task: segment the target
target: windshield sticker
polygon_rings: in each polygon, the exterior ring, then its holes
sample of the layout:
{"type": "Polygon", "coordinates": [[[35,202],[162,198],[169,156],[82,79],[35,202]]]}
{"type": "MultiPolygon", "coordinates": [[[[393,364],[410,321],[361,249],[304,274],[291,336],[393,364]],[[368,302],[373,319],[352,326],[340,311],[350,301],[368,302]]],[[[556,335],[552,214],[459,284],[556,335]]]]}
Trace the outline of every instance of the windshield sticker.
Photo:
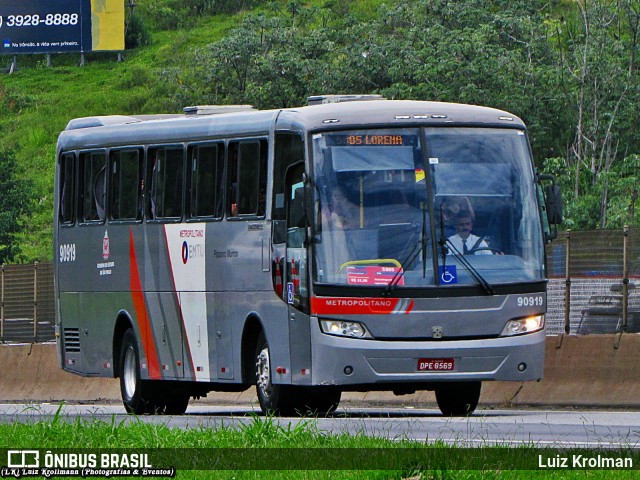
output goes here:
{"type": "Polygon", "coordinates": [[[371,266],[349,266],[347,269],[347,277],[349,285],[389,285],[395,278],[394,285],[404,285],[404,279],[402,275],[402,269],[397,267],[371,266]]]}
{"type": "Polygon", "coordinates": [[[439,164],[439,158],[435,157],[430,157],[429,159],[429,163],[430,165],[434,165],[439,164]]]}
{"type": "Polygon", "coordinates": [[[457,284],[458,282],[457,272],[456,265],[447,265],[445,266],[439,266],[438,268],[439,270],[440,282],[442,285],[446,285],[457,284]]]}
{"type": "Polygon", "coordinates": [[[293,305],[294,303],[295,297],[294,286],[293,282],[288,282],[287,285],[287,303],[293,305]]]}

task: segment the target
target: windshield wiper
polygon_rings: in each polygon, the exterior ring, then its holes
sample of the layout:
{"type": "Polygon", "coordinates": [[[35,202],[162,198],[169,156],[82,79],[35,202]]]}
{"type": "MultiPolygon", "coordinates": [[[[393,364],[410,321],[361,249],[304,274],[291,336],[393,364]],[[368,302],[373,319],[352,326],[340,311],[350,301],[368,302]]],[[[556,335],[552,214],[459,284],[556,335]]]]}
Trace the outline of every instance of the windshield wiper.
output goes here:
{"type": "Polygon", "coordinates": [[[401,268],[397,270],[393,277],[385,289],[385,294],[388,295],[392,292],[394,288],[398,283],[404,274],[405,266],[411,264],[420,252],[422,252],[423,270],[423,278],[426,278],[426,268],[427,246],[426,221],[426,210],[423,204],[422,215],[421,238],[412,249],[408,256],[401,262],[401,268]]]}
{"type": "Polygon", "coordinates": [[[400,280],[404,274],[405,266],[411,264],[420,252],[420,247],[423,242],[421,238],[412,249],[408,256],[401,262],[401,268],[398,269],[391,280],[387,285],[385,291],[385,295],[389,295],[393,290],[400,280]]]}
{"type": "Polygon", "coordinates": [[[478,271],[453,244],[445,235],[443,215],[443,210],[441,205],[440,210],[440,219],[441,237],[438,243],[440,245],[442,253],[442,264],[443,270],[446,270],[446,259],[448,252],[451,252],[456,259],[468,270],[476,281],[485,291],[489,295],[495,295],[494,289],[478,271]]]}
{"type": "MultiPolygon", "coordinates": [[[[495,293],[494,289],[478,271],[453,244],[449,239],[443,239],[439,240],[444,252],[448,249],[456,259],[468,270],[479,285],[490,295],[494,295],[495,293]]],[[[443,253],[443,268],[446,268],[446,253],[443,253]]]]}

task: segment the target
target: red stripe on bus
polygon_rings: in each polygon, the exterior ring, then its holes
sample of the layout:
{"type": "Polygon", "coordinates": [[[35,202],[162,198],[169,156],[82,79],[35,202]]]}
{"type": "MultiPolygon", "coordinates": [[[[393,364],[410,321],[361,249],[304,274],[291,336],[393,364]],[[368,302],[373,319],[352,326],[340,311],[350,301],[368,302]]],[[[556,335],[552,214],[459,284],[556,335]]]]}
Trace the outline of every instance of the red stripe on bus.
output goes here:
{"type": "Polygon", "coordinates": [[[411,300],[404,313],[408,313],[407,314],[411,312],[414,306],[415,302],[414,300],[411,300]]]}
{"type": "Polygon", "coordinates": [[[136,313],[141,340],[142,347],[146,350],[146,354],[149,374],[150,379],[161,379],[162,377],[160,366],[154,340],[153,341],[152,331],[140,278],[135,249],[132,229],[130,229],[130,288],[133,302],[136,313]]]}
{"type": "Polygon", "coordinates": [[[412,299],[406,307],[401,306],[396,310],[400,301],[404,301],[407,299],[391,298],[371,298],[349,297],[313,297],[311,300],[311,309],[313,314],[390,314],[394,313],[399,314],[405,314],[410,312],[415,304],[412,299]]]}

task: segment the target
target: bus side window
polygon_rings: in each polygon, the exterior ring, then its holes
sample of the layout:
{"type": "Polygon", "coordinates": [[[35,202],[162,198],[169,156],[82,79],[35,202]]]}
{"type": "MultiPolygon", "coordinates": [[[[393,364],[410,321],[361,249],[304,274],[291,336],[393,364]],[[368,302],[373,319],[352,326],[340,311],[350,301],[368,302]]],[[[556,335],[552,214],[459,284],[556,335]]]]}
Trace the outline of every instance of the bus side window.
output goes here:
{"type": "Polygon", "coordinates": [[[189,194],[189,214],[191,218],[213,217],[214,218],[222,218],[224,174],[224,144],[214,144],[212,145],[200,145],[190,147],[189,152],[190,189],[189,194]]]}
{"type": "Polygon", "coordinates": [[[84,152],[80,158],[80,164],[82,171],[81,175],[82,185],[80,191],[82,199],[80,216],[83,222],[95,222],[104,221],[105,216],[106,198],[106,156],[104,152],[84,152]]]}
{"type": "Polygon", "coordinates": [[[74,215],[75,183],[75,156],[69,153],[61,155],[60,162],[60,196],[59,203],[60,207],[59,214],[59,223],[68,225],[73,224],[75,220],[74,215]]]}
{"type": "Polygon", "coordinates": [[[107,177],[106,170],[106,166],[102,166],[98,174],[95,179],[93,193],[94,195],[95,207],[97,214],[98,220],[104,221],[106,214],[106,183],[107,177]]]}
{"type": "Polygon", "coordinates": [[[304,170],[304,162],[298,162],[290,167],[286,174],[286,183],[288,191],[287,213],[287,246],[291,248],[302,248],[304,243],[305,235],[305,192],[303,180],[304,170]]]}
{"type": "Polygon", "coordinates": [[[268,148],[266,140],[251,140],[253,141],[229,142],[229,170],[228,189],[229,193],[228,208],[229,217],[258,216],[264,216],[266,211],[266,179],[267,157],[268,148]]]}
{"type": "Polygon", "coordinates": [[[128,149],[130,150],[111,151],[110,158],[111,165],[110,186],[110,218],[114,220],[136,220],[142,217],[139,206],[141,193],[140,189],[141,183],[140,178],[142,174],[142,156],[140,151],[136,149],[128,149]]]}
{"type": "Polygon", "coordinates": [[[148,210],[149,218],[154,219],[177,219],[182,217],[183,189],[184,154],[182,146],[150,149],[148,153],[148,181],[146,185],[150,185],[148,210]]]}
{"type": "Polygon", "coordinates": [[[286,216],[285,201],[286,197],[285,186],[285,176],[288,168],[293,164],[304,159],[304,143],[300,134],[286,133],[276,133],[275,139],[275,143],[273,183],[273,193],[271,217],[274,220],[285,220],[286,216]]]}

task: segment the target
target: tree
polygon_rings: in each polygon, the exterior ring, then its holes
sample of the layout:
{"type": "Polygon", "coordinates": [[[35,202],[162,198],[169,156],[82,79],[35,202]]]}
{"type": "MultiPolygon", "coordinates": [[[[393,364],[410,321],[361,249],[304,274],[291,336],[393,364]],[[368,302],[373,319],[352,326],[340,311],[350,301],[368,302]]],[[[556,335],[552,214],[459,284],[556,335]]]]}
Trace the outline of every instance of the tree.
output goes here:
{"type": "Polygon", "coordinates": [[[585,228],[606,227],[634,217],[627,205],[635,205],[639,167],[635,156],[640,150],[640,138],[635,132],[640,119],[637,106],[640,99],[640,78],[637,58],[640,51],[640,3],[636,0],[497,0],[489,2],[478,0],[390,0],[379,6],[379,15],[363,20],[351,14],[348,1],[326,0],[323,6],[307,7],[299,1],[272,2],[271,14],[250,15],[224,39],[209,46],[194,63],[191,81],[180,82],[215,103],[251,103],[259,108],[288,107],[303,104],[307,95],[321,93],[379,93],[388,98],[434,100],[487,105],[509,111],[521,117],[529,127],[532,150],[538,167],[552,159],[560,182],[565,186],[568,216],[566,225],[585,228]],[[339,3],[346,9],[339,15],[328,11],[328,7],[339,3]]]}
{"type": "Polygon", "coordinates": [[[20,247],[16,241],[15,236],[22,228],[20,220],[31,213],[33,187],[29,181],[19,174],[15,157],[12,152],[0,147],[0,265],[14,260],[19,253],[20,247]]]}
{"type": "Polygon", "coordinates": [[[605,2],[596,0],[576,0],[575,4],[579,14],[566,24],[564,31],[566,51],[561,50],[562,65],[567,71],[567,92],[574,117],[575,135],[567,156],[567,163],[573,179],[573,199],[576,203],[581,196],[592,196],[594,191],[599,191],[599,210],[595,216],[601,229],[607,226],[607,212],[611,192],[609,182],[618,175],[619,165],[635,142],[629,133],[637,119],[637,96],[638,84],[635,57],[638,46],[638,33],[639,17],[636,1],[605,2]]]}

